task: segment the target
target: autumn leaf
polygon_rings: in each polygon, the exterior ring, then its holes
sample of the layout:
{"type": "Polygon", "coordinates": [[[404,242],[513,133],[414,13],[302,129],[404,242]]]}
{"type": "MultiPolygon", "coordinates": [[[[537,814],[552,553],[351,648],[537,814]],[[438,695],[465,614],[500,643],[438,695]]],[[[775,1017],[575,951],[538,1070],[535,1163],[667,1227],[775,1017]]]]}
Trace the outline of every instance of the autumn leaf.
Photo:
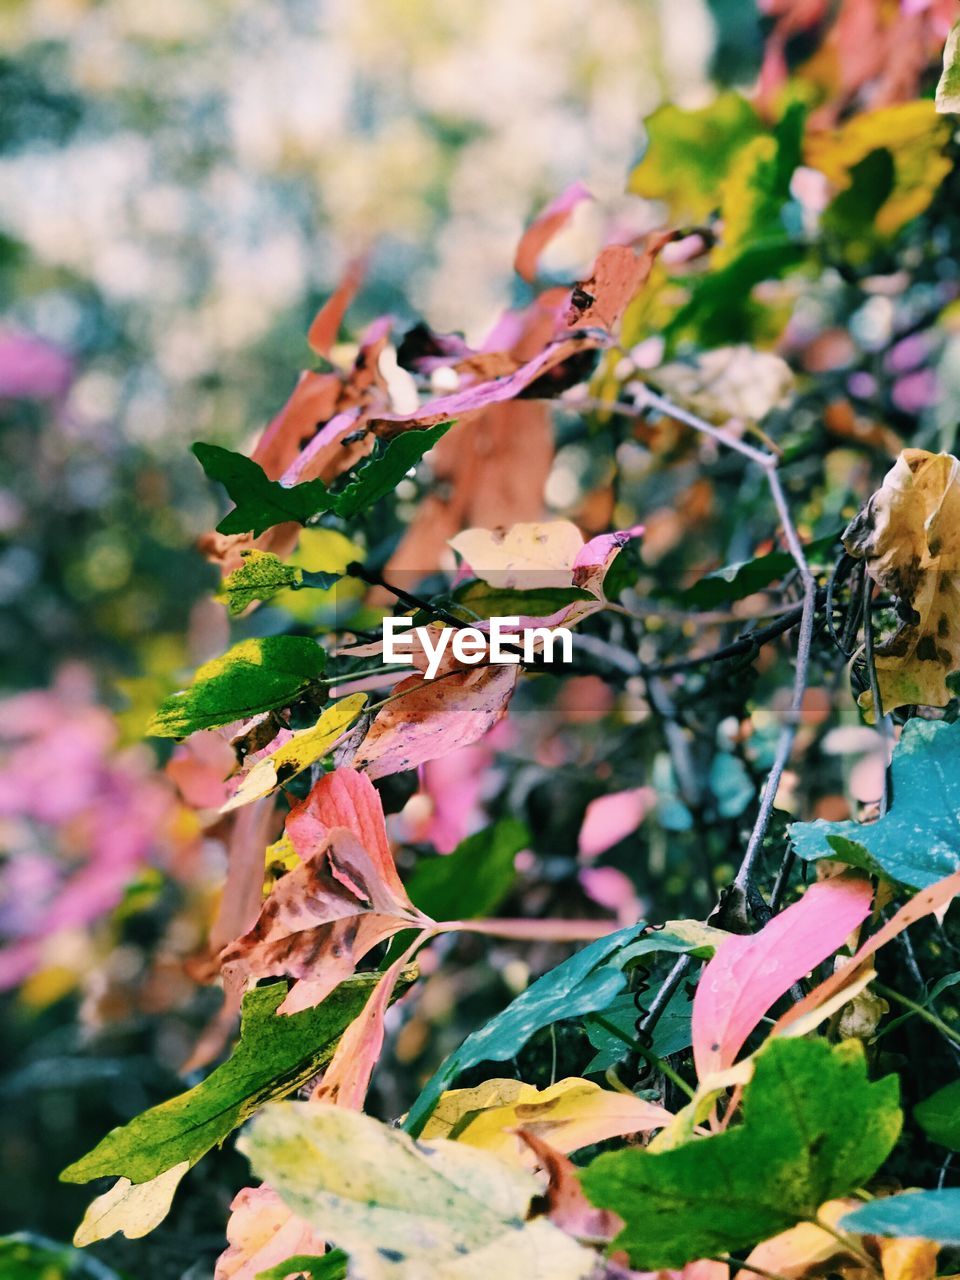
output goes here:
{"type": "Polygon", "coordinates": [[[285,784],[328,753],[360,714],[366,701],[366,694],[356,693],[337,700],[322,713],[313,727],[296,732],[280,747],[268,755],[257,760],[243,777],[235,794],[221,808],[222,814],[231,811],[270,793],[277,787],[285,784]]]}
{"type": "Polygon", "coordinates": [[[943,179],[951,169],[951,161],[943,152],[951,131],[951,122],[938,118],[934,104],[927,99],[881,107],[854,115],[837,128],[807,135],[804,152],[804,163],[822,172],[841,190],[848,185],[853,168],[877,148],[886,148],[893,158],[895,175],[893,190],[877,214],[875,225],[881,235],[890,236],[927,208],[943,179]]]}
{"type": "Polygon", "coordinates": [[[97,1147],[63,1171],[61,1179],[68,1182],[86,1182],[99,1177],[116,1176],[140,1185],[187,1161],[191,1166],[269,1099],[283,1097],[316,1075],[330,1060],[339,1037],[364,1006],[377,979],[372,975],[359,975],[340,984],[320,1006],[291,1017],[275,1016],[286,991],[282,983],[250,990],[243,1000],[240,1040],[231,1057],[195,1087],[144,1112],[107,1134],[97,1147]]]}
{"type": "Polygon", "coordinates": [[[702,973],[693,1002],[692,1031],[695,1064],[701,1080],[732,1065],[745,1042],[769,1008],[797,982],[838,949],[870,912],[873,894],[869,881],[839,877],[811,885],[799,901],[772,918],[757,934],[729,937],[719,948],[702,973]]]}
{"type": "Polygon", "coordinates": [[[496,1153],[504,1160],[520,1164],[524,1148],[515,1131],[520,1128],[543,1139],[559,1151],[564,1153],[614,1137],[662,1128],[672,1120],[672,1114],[660,1106],[629,1095],[607,1090],[592,1082],[577,1078],[566,1078],[541,1090],[517,1080],[493,1078],[474,1088],[445,1091],[421,1133],[422,1139],[448,1138],[496,1153]]]}
{"type": "Polygon", "coordinates": [[[544,249],[569,220],[577,206],[583,201],[592,198],[587,188],[581,182],[575,182],[538,214],[524,233],[517,247],[514,262],[514,270],[525,282],[532,283],[536,276],[540,256],[544,249]]]}
{"type": "Polygon", "coordinates": [[[231,615],[239,615],[254,602],[268,599],[285,587],[298,588],[303,582],[303,573],[301,569],[287,564],[271,553],[252,548],[241,552],[243,563],[224,579],[218,597],[226,602],[231,615]]]}
{"type": "Polygon", "coordinates": [[[222,950],[220,960],[225,979],[233,987],[262,977],[285,975],[297,979],[281,1007],[281,1014],[292,1014],[321,1003],[356,967],[359,961],[376,945],[409,927],[420,928],[434,923],[413,907],[398,877],[387,842],[381,803],[368,778],[345,769],[322,777],[308,797],[289,814],[285,830],[302,861],[273,887],[252,929],[222,950]]]}
{"type": "Polygon", "coordinates": [[[901,1194],[879,1198],[862,1205],[845,1216],[839,1224],[843,1230],[882,1236],[915,1238],[919,1237],[944,1245],[960,1245],[960,1189],[943,1189],[934,1191],[908,1191],[901,1194]]]}
{"type": "MultiPolygon", "coordinates": [[[[905,449],[874,495],[845,531],[842,539],[849,554],[864,561],[870,579],[897,597],[909,620],[902,622],[893,638],[876,647],[876,668],[882,706],[885,714],[905,704],[945,706],[951,697],[945,678],[960,666],[960,462],[949,454],[934,454],[920,449],[905,449]]],[[[860,703],[872,715],[872,696],[868,691],[861,696],[860,703]]]]}
{"type": "MultiPolygon", "coordinates": [[[[218,1257],[213,1280],[258,1280],[262,1273],[298,1254],[322,1255],[326,1243],[307,1222],[293,1213],[268,1185],[242,1188],[232,1199],[226,1230],[228,1248],[218,1257]]],[[[286,1275],[296,1276],[292,1268],[286,1275]]]]}
{"type": "Polygon", "coordinates": [[[514,665],[494,665],[455,672],[433,681],[417,674],[401,681],[394,689],[391,701],[377,713],[352,762],[354,769],[363,770],[370,778],[379,778],[413,768],[480,739],[504,717],[517,682],[519,668],[514,665]]]}
{"type": "Polygon", "coordinates": [[[535,1280],[587,1280],[597,1258],[543,1218],[525,1221],[539,1186],[531,1175],[475,1148],[449,1141],[415,1142],[406,1134],[359,1113],[315,1103],[289,1104],[268,1108],[242,1137],[240,1145],[257,1173],[271,1185],[294,1212],[304,1217],[322,1236],[344,1250],[365,1280],[420,1280],[425,1274],[450,1280],[491,1274],[491,1269],[524,1274],[535,1280]]]}
{"type": "Polygon", "coordinates": [[[73,1242],[76,1247],[82,1247],[107,1238],[119,1232],[129,1239],[141,1238],[154,1229],[167,1216],[177,1187],[190,1166],[190,1160],[185,1160],[146,1182],[135,1184],[126,1178],[119,1178],[111,1189],[95,1199],[88,1207],[83,1218],[74,1235],[73,1242]]]}
{"type": "Polygon", "coordinates": [[[943,66],[941,76],[936,88],[935,99],[936,110],[940,113],[960,113],[960,21],[951,28],[943,53],[943,66]]]}

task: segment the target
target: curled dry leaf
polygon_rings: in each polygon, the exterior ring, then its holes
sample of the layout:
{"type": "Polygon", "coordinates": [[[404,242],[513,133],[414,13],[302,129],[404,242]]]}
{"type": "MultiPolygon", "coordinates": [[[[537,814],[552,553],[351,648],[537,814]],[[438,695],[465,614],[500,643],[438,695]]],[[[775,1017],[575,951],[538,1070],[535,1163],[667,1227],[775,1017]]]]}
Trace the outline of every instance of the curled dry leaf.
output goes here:
{"type": "Polygon", "coordinates": [[[548,1178],[546,1194],[548,1206],[547,1215],[554,1224],[570,1235],[582,1240],[607,1244],[623,1229],[623,1220],[610,1209],[597,1209],[587,1200],[578,1177],[576,1168],[566,1155],[529,1129],[522,1128],[517,1131],[517,1138],[524,1143],[548,1178]]]}
{"type": "Polygon", "coordinates": [[[302,863],[278,882],[267,899],[253,928],[222,951],[220,959],[226,984],[235,988],[254,978],[285,975],[298,979],[278,1011],[287,1015],[319,1004],[355,967],[371,948],[403,929],[432,923],[413,907],[399,879],[386,838],[382,807],[368,777],[341,769],[321,779],[306,800],[289,814],[285,829],[302,863]]]}
{"type": "MultiPolygon", "coordinates": [[[[902,622],[893,638],[876,647],[877,680],[884,713],[906,704],[945,706],[951,697],[945,678],[960,667],[960,462],[950,455],[909,448],[903,452],[878,489],[846,529],[842,539],[849,554],[863,561],[872,580],[897,597],[910,620],[902,622]]],[[[859,701],[872,714],[872,697],[868,690],[859,701]]]]}

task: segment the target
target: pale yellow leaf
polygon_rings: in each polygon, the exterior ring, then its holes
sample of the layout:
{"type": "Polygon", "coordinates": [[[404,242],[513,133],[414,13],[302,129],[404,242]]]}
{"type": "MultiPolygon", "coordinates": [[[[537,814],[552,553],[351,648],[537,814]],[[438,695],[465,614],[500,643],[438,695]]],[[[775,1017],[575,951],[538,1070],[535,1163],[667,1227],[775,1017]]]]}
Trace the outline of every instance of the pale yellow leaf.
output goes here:
{"type": "Polygon", "coordinates": [[[613,1137],[662,1128],[673,1120],[672,1114],[661,1107],[628,1094],[607,1090],[592,1082],[576,1077],[564,1079],[542,1090],[514,1079],[491,1079],[472,1089],[449,1090],[442,1096],[422,1133],[424,1138],[445,1137],[491,1151],[515,1164],[529,1163],[528,1150],[513,1131],[522,1126],[564,1153],[613,1137]]]}
{"type": "Polygon", "coordinates": [[[559,520],[547,522],[519,523],[506,528],[492,529],[472,528],[463,531],[450,540],[450,544],[460,555],[477,577],[498,588],[521,589],[570,587],[573,563],[583,546],[583,538],[578,528],[569,521],[559,520]]]}
{"type": "Polygon", "coordinates": [[[221,809],[220,813],[227,813],[270,793],[281,783],[295,776],[324,756],[358,716],[366,700],[366,694],[356,693],[338,700],[323,712],[313,727],[297,733],[281,747],[255,764],[244,777],[237,792],[221,809]]]}
{"type": "Polygon", "coordinates": [[[133,1184],[126,1178],[119,1178],[112,1188],[92,1201],[74,1235],[73,1242],[76,1247],[82,1247],[107,1238],[119,1232],[129,1239],[136,1239],[145,1236],[163,1221],[170,1209],[177,1186],[190,1167],[190,1161],[183,1161],[145,1183],[133,1184]]]}
{"type": "Polygon", "coordinates": [[[598,1259],[545,1219],[525,1220],[540,1186],[533,1176],[485,1151],[446,1140],[421,1141],[361,1113],[318,1102],[269,1104],[256,1117],[239,1143],[258,1174],[266,1179],[293,1212],[307,1220],[323,1238],[350,1254],[352,1272],[366,1280],[479,1280],[497,1274],[522,1276],[526,1280],[584,1280],[598,1259]]]}

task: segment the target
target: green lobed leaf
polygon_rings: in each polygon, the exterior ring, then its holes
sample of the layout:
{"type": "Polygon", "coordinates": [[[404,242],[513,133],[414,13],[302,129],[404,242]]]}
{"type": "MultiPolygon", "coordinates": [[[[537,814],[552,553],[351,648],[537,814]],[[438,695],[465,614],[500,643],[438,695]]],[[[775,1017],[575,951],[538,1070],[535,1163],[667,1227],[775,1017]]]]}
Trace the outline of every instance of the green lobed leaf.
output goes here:
{"type": "Polygon", "coordinates": [[[717,206],[717,193],[738,151],[764,131],[755,109],[740,94],[729,92],[720,95],[706,107],[690,110],[671,104],[662,105],[644,121],[647,143],[643,158],[630,175],[629,190],[645,198],[666,200],[670,207],[672,216],[683,221],[696,221],[704,218],[717,206]]]}
{"type": "Polygon", "coordinates": [[[217,597],[225,602],[231,615],[239,615],[253,602],[268,599],[277,592],[288,587],[296,588],[303,584],[303,571],[298,567],[286,564],[272,553],[252,548],[240,552],[244,563],[225,578],[217,597]]]}
{"type": "Polygon", "coordinates": [[[406,884],[408,894],[416,907],[434,920],[469,919],[488,915],[505,899],[516,879],[514,857],[529,843],[531,833],[524,822],[509,817],[464,839],[451,854],[421,859],[406,884]]]}
{"type": "Polygon", "coordinates": [[[592,943],[541,977],[499,1014],[467,1038],[443,1063],[423,1089],[410,1111],[405,1124],[407,1131],[415,1136],[419,1134],[441,1095],[463,1071],[484,1061],[504,1061],[514,1056],[538,1030],[563,1019],[577,1017],[606,1007],[625,986],[622,955],[624,947],[639,937],[645,926],[641,923],[613,933],[592,943]]]}
{"type": "Polygon", "coordinates": [[[236,507],[216,527],[223,534],[238,534],[250,532],[258,536],[275,525],[287,522],[303,523],[320,512],[332,509],[333,499],[324,482],[318,478],[290,488],[269,479],[258,464],[246,455],[198,441],[191,448],[209,478],[222,484],[236,507]]]}
{"type": "Polygon", "coordinates": [[[310,638],[289,636],[269,636],[241,641],[220,657],[202,665],[196,672],[190,687],[165,699],[148,726],[148,735],[183,738],[198,730],[220,726],[266,711],[290,705],[322,676],[326,661],[326,652],[310,638]]]}
{"type": "Polygon", "coordinates": [[[194,444],[193,451],[208,477],[224,485],[235,507],[217,526],[223,534],[253,533],[256,537],[275,525],[291,521],[303,524],[320,513],[330,511],[346,520],[366,509],[393,490],[404,476],[454,423],[446,422],[428,429],[416,429],[405,432],[360,466],[354,478],[340,492],[332,493],[324,481],[317,479],[290,486],[268,479],[260,466],[245,455],[202,442],[194,444]]]}
{"type": "Polygon", "coordinates": [[[906,724],[892,757],[892,786],[893,802],[886,816],[873,823],[815,821],[790,825],[789,834],[798,856],[808,862],[828,857],[865,868],[913,888],[924,888],[960,868],[960,828],[956,816],[960,809],[960,724],[913,719],[906,724]]]}
{"type": "Polygon", "coordinates": [[[335,1249],[322,1256],[312,1255],[295,1255],[283,1262],[266,1270],[257,1273],[256,1280],[286,1280],[290,1276],[305,1272],[311,1280],[347,1280],[348,1270],[348,1256],[339,1249],[335,1249]]]}
{"type": "Polygon", "coordinates": [[[333,505],[334,512],[344,519],[348,519],[373,505],[393,490],[406,474],[439,440],[455,423],[450,421],[429,428],[408,430],[393,440],[380,455],[375,456],[358,470],[356,477],[336,495],[333,505]]]}
{"type": "Polygon", "coordinates": [[[615,1210],[626,1224],[612,1247],[627,1249],[632,1266],[645,1269],[678,1268],[695,1259],[746,1248],[801,1221],[814,1219],[821,1204],[865,1184],[896,1144],[902,1121],[895,1075],[869,1083],[862,1044],[851,1040],[833,1048],[824,1040],[773,1039],[757,1054],[753,1078],[745,1090],[742,1125],[722,1133],[657,1153],[632,1148],[599,1156],[580,1174],[585,1193],[596,1206],[615,1210]]]}
{"type": "MultiPolygon", "coordinates": [[[[327,1065],[345,1028],[360,1014],[380,974],[358,975],[340,984],[319,1006],[290,1016],[275,1014],[287,991],[286,983],[276,983],[247,992],[243,1002],[240,1039],[231,1057],[197,1086],[141,1114],[123,1126],[113,1129],[92,1151],[62,1171],[61,1181],[82,1182],[108,1175],[128,1178],[135,1183],[146,1182],[185,1160],[193,1164],[268,1100],[285,1097],[327,1065]]],[[[408,980],[398,984],[397,995],[410,984],[408,980]]]]}
{"type": "Polygon", "coordinates": [[[955,1080],[919,1103],[914,1109],[914,1118],[932,1140],[953,1150],[960,1151],[960,1080],[955,1080]]]}
{"type": "Polygon", "coordinates": [[[941,113],[960,113],[960,21],[951,28],[944,48],[942,73],[936,88],[935,97],[936,110],[941,113]]]}
{"type": "Polygon", "coordinates": [[[843,1217],[837,1225],[845,1231],[891,1237],[919,1237],[946,1245],[960,1245],[960,1188],[931,1191],[910,1191],[897,1195],[876,1199],[857,1208],[843,1217]]]}

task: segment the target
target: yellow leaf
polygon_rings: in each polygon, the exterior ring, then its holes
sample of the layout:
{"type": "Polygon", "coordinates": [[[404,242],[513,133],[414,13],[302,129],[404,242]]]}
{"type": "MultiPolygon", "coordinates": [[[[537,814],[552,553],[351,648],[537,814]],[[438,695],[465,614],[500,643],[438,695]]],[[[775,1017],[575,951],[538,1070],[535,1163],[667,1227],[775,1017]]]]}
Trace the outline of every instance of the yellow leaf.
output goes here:
{"type": "Polygon", "coordinates": [[[289,741],[253,766],[243,779],[237,793],[221,808],[220,813],[229,812],[270,793],[282,782],[286,782],[326,754],[336,741],[358,716],[366,700],[366,694],[356,693],[339,700],[323,712],[314,727],[296,733],[289,741]]]}
{"type": "MultiPolygon", "coordinates": [[[[945,706],[952,697],[945,678],[960,667],[960,462],[950,455],[909,448],[902,453],[880,487],[846,530],[842,539],[849,554],[865,561],[869,576],[913,611],[913,620],[901,623],[893,638],[876,647],[877,678],[884,713],[903,705],[945,706]]],[[[860,696],[860,704],[872,714],[872,698],[869,691],[860,696]]]]}
{"type": "Polygon", "coordinates": [[[513,1131],[520,1127],[530,1130],[561,1152],[567,1152],[613,1137],[663,1128],[674,1118],[664,1108],[635,1097],[609,1090],[581,1078],[566,1078],[542,1090],[514,1079],[491,1079],[474,1088],[444,1092],[422,1134],[424,1138],[445,1137],[493,1152],[512,1163],[521,1164],[527,1149],[513,1131]]]}
{"type": "Polygon", "coordinates": [[[131,1240],[146,1236],[164,1219],[169,1211],[176,1188],[190,1166],[190,1161],[183,1161],[145,1183],[133,1184],[126,1178],[119,1178],[112,1188],[92,1201],[74,1235],[73,1242],[76,1247],[82,1247],[107,1238],[119,1232],[131,1240]]]}
{"type": "Polygon", "coordinates": [[[493,529],[472,528],[463,531],[450,540],[450,544],[461,556],[475,575],[495,587],[513,589],[570,587],[573,563],[583,546],[583,538],[577,526],[568,521],[559,520],[548,522],[517,523],[507,528],[493,529]]]}
{"type": "Polygon", "coordinates": [[[937,1243],[921,1238],[904,1237],[892,1239],[882,1239],[879,1243],[884,1280],[934,1280],[937,1270],[936,1264],[939,1247],[937,1243]]]}
{"type": "MultiPolygon", "coordinates": [[[[759,1275],[774,1273],[789,1280],[806,1275],[814,1269],[838,1256],[852,1257],[834,1235],[811,1223],[804,1223],[777,1235],[755,1247],[749,1255],[741,1273],[742,1280],[750,1280],[759,1275]],[[749,1271],[751,1263],[759,1269],[759,1273],[749,1271]]],[[[820,1207],[818,1216],[828,1225],[835,1228],[840,1219],[861,1202],[851,1199],[829,1201],[820,1207]]]]}
{"type": "Polygon", "coordinates": [[[850,185],[850,171],[873,151],[884,148],[890,152],[894,163],[894,188],[877,215],[875,225],[881,235],[889,236],[926,209],[943,179],[951,170],[951,161],[942,153],[954,127],[952,122],[938,116],[933,101],[919,100],[881,108],[855,115],[838,128],[809,135],[805,145],[805,163],[823,173],[841,190],[850,185]]]}

